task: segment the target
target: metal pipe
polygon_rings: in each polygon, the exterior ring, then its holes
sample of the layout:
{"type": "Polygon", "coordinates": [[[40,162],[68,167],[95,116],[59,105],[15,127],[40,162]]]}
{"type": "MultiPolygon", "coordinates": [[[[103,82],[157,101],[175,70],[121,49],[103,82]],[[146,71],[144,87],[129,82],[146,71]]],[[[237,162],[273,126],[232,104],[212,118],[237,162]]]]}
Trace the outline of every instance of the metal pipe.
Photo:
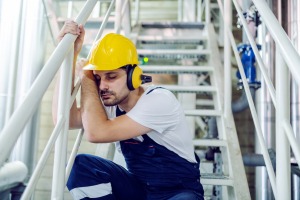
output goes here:
{"type": "MultiPolygon", "coordinates": [[[[242,94],[239,99],[233,102],[231,108],[232,106],[232,112],[235,113],[240,112],[244,110],[249,107],[249,106],[248,102],[247,97],[244,90],[243,89],[242,94]]],[[[256,89],[254,88],[250,88],[250,90],[251,96],[253,100],[255,99],[255,95],[256,89]]]]}
{"type": "MultiPolygon", "coordinates": [[[[45,35],[45,24],[44,11],[40,0],[33,0],[29,1],[24,1],[23,6],[21,28],[20,34],[22,35],[19,41],[19,46],[18,53],[19,51],[18,65],[16,71],[18,75],[16,82],[17,82],[15,103],[16,107],[22,102],[24,96],[39,73],[44,63],[46,38],[45,35]],[[37,52],[34,54],[31,52],[37,52]]],[[[11,160],[19,160],[25,163],[29,171],[26,183],[33,172],[36,162],[38,138],[39,120],[39,108],[33,115],[33,116],[27,123],[21,135],[16,143],[11,155],[11,160]]]]}
{"type": "MultiPolygon", "coordinates": [[[[35,80],[23,101],[20,105],[15,111],[12,115],[10,119],[4,127],[0,135],[0,166],[4,163],[12,149],[21,132],[29,118],[32,116],[49,85],[53,79],[59,67],[67,53],[70,49],[74,42],[77,36],[71,34],[67,34],[61,41],[56,48],[45,65],[44,65],[43,69],[35,80]]],[[[97,2],[97,0],[88,0],[79,15],[75,21],[79,24],[84,24],[92,11],[94,6],[97,2]]]]}
{"type": "Polygon", "coordinates": [[[139,17],[140,13],[139,15],[140,9],[140,0],[135,0],[135,21],[134,26],[138,24],[139,22],[139,17]]]}
{"type": "Polygon", "coordinates": [[[285,119],[289,121],[290,116],[289,115],[290,94],[289,87],[290,89],[289,82],[289,72],[284,61],[282,56],[282,52],[277,44],[276,53],[276,87],[277,91],[276,100],[279,105],[276,110],[276,171],[276,181],[277,186],[276,195],[277,199],[289,199],[291,195],[290,172],[290,148],[287,137],[286,137],[284,128],[282,123],[285,119]]]}
{"type": "Polygon", "coordinates": [[[37,183],[38,179],[40,176],[46,164],[47,160],[48,159],[52,149],[59,134],[62,129],[62,128],[66,121],[62,116],[59,116],[57,123],[55,127],[41,156],[31,177],[23,194],[21,200],[28,200],[30,197],[37,183]]]}
{"type": "Polygon", "coordinates": [[[72,167],[74,163],[75,158],[79,149],[81,141],[83,136],[84,131],[82,128],[78,133],[76,140],[73,147],[72,151],[70,155],[69,160],[67,164],[65,178],[66,182],[68,180],[72,167]]]}
{"type": "MultiPolygon", "coordinates": [[[[252,48],[255,55],[256,61],[258,63],[259,67],[267,86],[273,102],[274,107],[276,108],[276,100],[275,90],[273,85],[266,73],[266,68],[259,53],[256,43],[252,35],[247,26],[247,23],[240,8],[239,7],[236,0],[233,0],[233,2],[238,13],[239,17],[241,21],[245,32],[247,36],[252,48]]],[[[268,7],[267,9],[269,9],[268,7]]]]}
{"type": "MultiPolygon", "coordinates": [[[[228,91],[224,93],[224,112],[225,116],[229,116],[232,112],[231,103],[232,105],[232,88],[231,69],[231,56],[232,58],[230,41],[228,33],[230,31],[231,33],[232,29],[232,14],[233,13],[229,12],[224,16],[224,26],[226,26],[228,31],[224,31],[224,91],[228,91]]],[[[231,10],[232,8],[231,4],[231,0],[225,0],[224,3],[224,10],[231,10]]]]}
{"type": "MultiPolygon", "coordinates": [[[[233,51],[241,74],[242,80],[248,100],[249,104],[249,106],[253,119],[256,130],[257,135],[260,145],[262,149],[262,153],[264,157],[266,164],[266,166],[270,180],[272,187],[273,191],[276,191],[276,183],[274,169],[273,171],[271,162],[264,140],[261,127],[259,123],[257,115],[253,101],[251,98],[250,90],[246,78],[241,61],[241,59],[237,50],[237,46],[234,39],[232,32],[229,31],[225,25],[225,31],[227,31],[229,36],[233,51]]],[[[224,12],[221,0],[218,0],[218,2],[222,16],[224,16],[224,12]]],[[[235,4],[237,7],[237,3],[235,0],[235,4]]]]}
{"type": "MultiPolygon", "coordinates": [[[[198,0],[197,3],[197,22],[202,22],[202,0],[198,0]]],[[[182,4],[182,0],[180,0],[181,2],[182,4]]]]}
{"type": "MultiPolygon", "coordinates": [[[[67,139],[69,127],[69,123],[65,123],[56,142],[55,147],[54,161],[53,172],[52,191],[51,196],[52,199],[63,199],[64,190],[65,182],[65,169],[67,157],[67,139]]],[[[61,82],[59,90],[58,109],[58,116],[62,115],[66,120],[66,122],[69,122],[70,104],[69,106],[71,94],[72,72],[73,64],[74,50],[74,46],[69,52],[65,59],[61,68],[60,78],[61,82]]]]}
{"type": "Polygon", "coordinates": [[[205,0],[205,20],[206,24],[209,24],[211,21],[210,4],[210,0],[205,0]]]}
{"type": "MultiPolygon", "coordinates": [[[[103,33],[104,29],[105,28],[109,17],[111,13],[114,6],[116,0],[112,0],[108,9],[104,17],[103,22],[102,22],[98,32],[93,42],[94,45],[98,39],[99,40],[103,33]]],[[[89,59],[91,55],[91,50],[92,50],[91,48],[87,57],[87,59],[89,59]]]]}
{"type": "Polygon", "coordinates": [[[122,10],[123,0],[116,0],[115,11],[115,17],[114,32],[118,33],[118,30],[122,29],[121,28],[121,22],[122,18],[121,16],[122,10]]]}
{"type": "MultiPolygon", "coordinates": [[[[287,12],[285,12],[287,16],[288,20],[287,24],[288,28],[288,34],[291,40],[291,41],[298,52],[299,54],[300,52],[300,39],[299,35],[300,31],[300,4],[298,0],[288,0],[285,4],[287,8],[287,12]]],[[[300,143],[300,117],[299,119],[300,111],[300,97],[299,86],[294,79],[292,73],[291,78],[292,78],[291,83],[291,122],[297,142],[300,143]]],[[[293,175],[292,188],[293,186],[293,199],[300,199],[300,180],[299,176],[293,175]]]]}
{"type": "Polygon", "coordinates": [[[22,19],[24,10],[23,7],[23,1],[21,1],[15,6],[19,6],[17,8],[16,17],[16,21],[15,25],[13,22],[13,29],[10,37],[10,45],[8,46],[11,50],[10,61],[7,66],[9,70],[7,86],[7,94],[8,94],[6,102],[5,122],[7,122],[11,116],[14,111],[15,107],[15,103],[16,87],[17,87],[16,83],[18,71],[17,70],[19,58],[19,50],[21,42],[20,43],[21,37],[22,19]]]}
{"type": "Polygon", "coordinates": [[[4,191],[2,189],[9,185],[16,183],[18,183],[24,181],[27,175],[28,171],[27,167],[26,166],[23,162],[19,161],[15,161],[13,162],[5,163],[0,169],[0,191],[4,191]]]}
{"type": "Polygon", "coordinates": [[[183,18],[183,9],[182,11],[183,5],[183,0],[178,0],[178,21],[181,22],[182,22],[183,18]]]}
{"type": "Polygon", "coordinates": [[[21,5],[24,1],[16,1],[14,6],[11,5],[10,1],[1,1],[0,20],[1,24],[0,25],[0,43],[2,47],[0,50],[0,65],[3,67],[0,67],[0,111],[1,109],[0,116],[0,131],[6,123],[7,119],[6,111],[8,106],[7,103],[12,104],[14,101],[14,91],[10,91],[9,88],[11,88],[10,83],[11,78],[11,73],[16,73],[16,70],[12,71],[14,62],[12,58],[14,57],[17,52],[17,45],[19,45],[20,30],[21,24],[20,26],[21,20],[21,5]]]}
{"type": "Polygon", "coordinates": [[[296,142],[293,130],[291,126],[291,125],[287,119],[285,119],[282,124],[283,124],[283,127],[289,142],[291,146],[297,162],[298,164],[299,167],[300,165],[300,147],[298,143],[296,142]]]}
{"type": "MultiPolygon", "coordinates": [[[[272,100],[268,91],[265,81],[261,81],[261,87],[256,93],[256,106],[258,113],[260,122],[262,127],[263,135],[267,148],[275,149],[275,135],[273,134],[275,131],[275,110],[272,104],[272,100]]],[[[274,43],[270,35],[267,31],[266,27],[263,22],[258,28],[258,44],[261,44],[262,47],[261,52],[261,56],[265,64],[267,73],[271,80],[274,84],[274,60],[275,56],[274,51],[274,43]]],[[[255,199],[267,200],[274,199],[272,189],[269,180],[267,172],[265,168],[256,168],[255,171],[255,199]]],[[[261,153],[260,145],[257,138],[255,136],[255,152],[259,154],[261,153]]],[[[257,70],[258,74],[259,80],[262,80],[260,70],[257,70]]]]}
{"type": "Polygon", "coordinates": [[[281,50],[282,56],[287,64],[291,72],[294,76],[296,81],[297,81],[298,85],[300,85],[300,70],[298,69],[300,65],[300,57],[298,53],[293,46],[290,40],[284,30],[279,24],[276,18],[269,8],[265,1],[257,0],[253,0],[253,4],[254,3],[267,27],[277,45],[277,49],[278,48],[281,50]]]}

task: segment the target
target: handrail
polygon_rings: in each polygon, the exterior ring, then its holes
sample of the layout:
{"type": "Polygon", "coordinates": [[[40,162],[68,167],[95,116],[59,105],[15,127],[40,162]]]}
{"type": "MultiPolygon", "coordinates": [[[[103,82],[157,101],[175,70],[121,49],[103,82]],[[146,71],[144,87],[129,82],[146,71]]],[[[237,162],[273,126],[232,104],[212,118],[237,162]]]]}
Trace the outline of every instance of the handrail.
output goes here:
{"type": "Polygon", "coordinates": [[[272,37],[279,48],[282,55],[294,77],[297,82],[298,85],[300,85],[300,72],[299,68],[300,64],[300,57],[298,52],[296,51],[289,38],[282,27],[282,26],[279,25],[278,21],[267,5],[266,1],[256,0],[252,0],[255,5],[261,16],[263,21],[266,25],[272,37]]]}
{"type": "Polygon", "coordinates": [[[247,23],[239,6],[239,5],[236,0],[233,0],[233,2],[238,13],[240,19],[251,46],[254,52],[255,56],[257,62],[264,79],[269,92],[274,106],[276,109],[276,101],[275,90],[273,85],[270,79],[267,74],[265,65],[259,53],[259,51],[255,42],[251,34],[247,25],[247,23]]]}
{"type": "Polygon", "coordinates": [[[40,176],[45,165],[48,159],[52,149],[59,134],[65,122],[65,119],[60,116],[56,125],[42,154],[33,173],[21,198],[21,200],[25,200],[30,199],[30,197],[36,185],[37,181],[40,176]]]}
{"type": "MultiPolygon", "coordinates": [[[[254,104],[250,90],[250,89],[243,67],[239,53],[237,50],[237,46],[234,39],[232,32],[230,30],[229,31],[227,26],[224,26],[224,28],[228,33],[229,38],[231,43],[234,54],[237,61],[238,66],[241,76],[245,91],[248,101],[250,109],[253,119],[257,134],[260,145],[262,150],[262,154],[264,158],[271,185],[274,192],[276,190],[276,186],[275,173],[272,167],[272,163],[270,159],[266,145],[264,141],[262,130],[259,122],[257,113],[254,104]]],[[[219,6],[222,16],[224,16],[224,12],[222,2],[219,0],[218,1],[219,6]]]]}
{"type": "MultiPolygon", "coordinates": [[[[268,6],[265,1],[253,0],[254,5],[255,5],[275,42],[277,47],[276,62],[276,87],[279,91],[275,92],[274,85],[266,73],[266,68],[258,51],[257,46],[247,26],[247,23],[237,1],[238,0],[232,0],[237,12],[254,53],[259,67],[262,73],[262,77],[266,84],[269,93],[272,99],[273,104],[276,110],[276,141],[277,163],[281,163],[282,167],[278,168],[276,178],[271,163],[264,140],[253,101],[250,92],[249,87],[237,48],[231,31],[226,26],[224,27],[229,36],[230,41],[237,61],[239,71],[241,75],[243,84],[249,104],[259,142],[266,166],[275,199],[281,199],[289,195],[290,189],[289,178],[290,180],[290,158],[289,147],[291,146],[298,164],[300,167],[300,147],[295,138],[291,124],[289,121],[290,110],[289,105],[289,71],[299,85],[300,81],[300,71],[296,69],[300,67],[300,57],[296,50],[293,46],[285,32],[268,6]],[[284,187],[279,185],[284,182],[284,187]]],[[[222,15],[224,13],[222,4],[220,0],[218,2],[222,15]]]]}
{"type": "MultiPolygon", "coordinates": [[[[5,161],[8,157],[18,138],[26,124],[37,108],[44,94],[54,77],[62,62],[75,40],[77,36],[69,34],[67,34],[61,41],[58,45],[41,71],[33,83],[23,101],[15,111],[5,126],[0,134],[0,166],[2,166],[5,161]]],[[[89,16],[87,13],[91,13],[94,6],[97,2],[97,0],[88,0],[84,6],[82,10],[78,16],[75,21],[79,24],[84,24],[89,16]]]]}

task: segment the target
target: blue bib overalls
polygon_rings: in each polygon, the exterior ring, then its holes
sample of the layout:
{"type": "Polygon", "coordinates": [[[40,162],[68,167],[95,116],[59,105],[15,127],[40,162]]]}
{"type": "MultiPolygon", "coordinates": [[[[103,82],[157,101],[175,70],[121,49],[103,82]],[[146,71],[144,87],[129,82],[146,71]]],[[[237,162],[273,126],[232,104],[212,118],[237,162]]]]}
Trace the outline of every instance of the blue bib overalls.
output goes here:
{"type": "MultiPolygon", "coordinates": [[[[143,142],[131,139],[120,141],[121,149],[127,165],[127,170],[111,161],[96,156],[83,154],[77,156],[68,181],[67,186],[72,194],[72,189],[83,188],[82,191],[85,200],[90,198],[88,194],[93,186],[98,185],[100,191],[102,185],[111,185],[111,192],[96,197],[94,194],[93,199],[112,200],[199,200],[203,200],[203,188],[200,182],[199,160],[196,155],[197,163],[191,163],[165,147],[156,143],[147,135],[143,135],[143,142]],[[86,187],[88,192],[83,191],[86,187]]],[[[117,116],[124,114],[117,108],[117,116]]]]}

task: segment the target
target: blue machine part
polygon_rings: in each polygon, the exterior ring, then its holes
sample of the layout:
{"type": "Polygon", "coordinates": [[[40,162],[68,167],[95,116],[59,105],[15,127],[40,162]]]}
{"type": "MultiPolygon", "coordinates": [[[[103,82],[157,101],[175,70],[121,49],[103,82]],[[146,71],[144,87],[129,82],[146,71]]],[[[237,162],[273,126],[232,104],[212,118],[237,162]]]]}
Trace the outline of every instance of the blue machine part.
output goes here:
{"type": "MultiPolygon", "coordinates": [[[[241,62],[242,62],[246,77],[248,81],[250,87],[252,87],[256,89],[260,87],[261,83],[260,82],[256,80],[256,74],[255,61],[256,63],[255,55],[251,46],[252,45],[246,44],[242,44],[238,46],[238,51],[240,52],[241,56],[241,62]]],[[[240,73],[241,72],[237,71],[236,75],[239,80],[238,83],[238,88],[241,89],[243,88],[243,85],[240,73]]],[[[261,48],[261,45],[257,45],[257,47],[260,51],[261,48]]]]}

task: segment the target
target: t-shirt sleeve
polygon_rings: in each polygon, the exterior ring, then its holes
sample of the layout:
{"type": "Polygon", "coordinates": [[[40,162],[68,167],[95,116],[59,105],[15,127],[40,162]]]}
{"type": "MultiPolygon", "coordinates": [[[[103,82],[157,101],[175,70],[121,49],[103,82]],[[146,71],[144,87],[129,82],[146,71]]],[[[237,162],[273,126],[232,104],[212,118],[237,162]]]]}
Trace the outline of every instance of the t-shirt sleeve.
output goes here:
{"type": "Polygon", "coordinates": [[[162,133],[167,129],[171,129],[178,124],[179,116],[180,105],[175,96],[169,91],[165,89],[156,89],[151,92],[142,96],[137,103],[127,114],[130,118],[142,125],[147,127],[160,133],[162,133]]]}

